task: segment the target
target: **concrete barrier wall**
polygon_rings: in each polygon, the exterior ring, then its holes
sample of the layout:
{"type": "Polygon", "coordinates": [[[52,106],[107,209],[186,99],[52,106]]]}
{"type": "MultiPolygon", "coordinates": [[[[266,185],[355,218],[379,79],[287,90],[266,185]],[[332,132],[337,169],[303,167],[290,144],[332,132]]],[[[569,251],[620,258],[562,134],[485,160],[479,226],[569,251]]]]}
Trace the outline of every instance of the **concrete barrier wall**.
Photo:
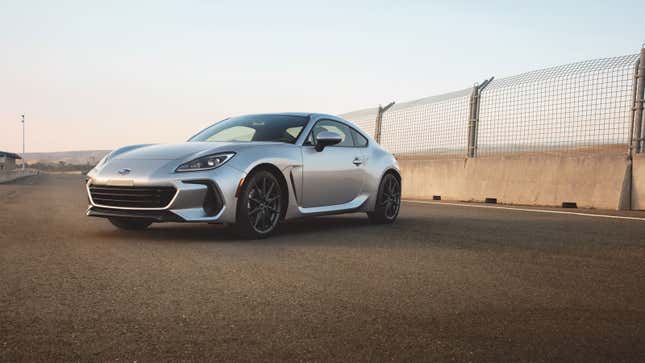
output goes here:
{"type": "Polygon", "coordinates": [[[633,158],[632,179],[632,199],[631,201],[632,209],[639,210],[645,210],[645,154],[638,154],[633,158]]]}
{"type": "Polygon", "coordinates": [[[27,170],[15,169],[17,170],[7,171],[0,171],[0,183],[3,183],[12,181],[21,178],[29,176],[38,174],[38,171],[33,169],[25,169],[27,170]]]}
{"type": "MultiPolygon", "coordinates": [[[[436,194],[443,200],[468,201],[483,201],[487,198],[496,198],[498,203],[525,205],[552,206],[561,206],[563,202],[574,202],[581,208],[618,209],[628,164],[624,153],[610,153],[612,154],[520,155],[476,158],[468,159],[425,159],[399,158],[403,181],[403,197],[409,199],[420,199],[431,200],[436,194]]],[[[639,157],[634,163],[632,204],[634,209],[645,209],[645,158],[639,157]]]]}

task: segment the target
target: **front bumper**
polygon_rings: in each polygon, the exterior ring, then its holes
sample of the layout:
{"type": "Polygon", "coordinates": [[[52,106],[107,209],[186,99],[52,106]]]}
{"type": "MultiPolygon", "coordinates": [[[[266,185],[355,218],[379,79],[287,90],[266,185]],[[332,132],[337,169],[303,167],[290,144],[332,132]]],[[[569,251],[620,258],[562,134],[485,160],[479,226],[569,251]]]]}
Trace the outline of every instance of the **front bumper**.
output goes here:
{"type": "Polygon", "coordinates": [[[87,211],[88,216],[111,218],[141,218],[151,220],[155,222],[197,222],[220,223],[234,223],[237,203],[236,193],[241,181],[245,178],[245,173],[229,166],[224,165],[216,169],[199,172],[170,173],[164,174],[122,176],[112,173],[105,175],[100,172],[89,174],[86,189],[90,205],[87,211]],[[94,203],[89,189],[90,185],[149,187],[171,186],[176,189],[176,193],[168,205],[161,208],[145,208],[119,207],[94,203]]]}
{"type": "Polygon", "coordinates": [[[138,211],[130,210],[124,210],[105,208],[90,206],[87,211],[87,216],[107,218],[125,218],[146,220],[154,222],[187,222],[183,218],[169,211],[156,211],[136,210],[138,211]]]}

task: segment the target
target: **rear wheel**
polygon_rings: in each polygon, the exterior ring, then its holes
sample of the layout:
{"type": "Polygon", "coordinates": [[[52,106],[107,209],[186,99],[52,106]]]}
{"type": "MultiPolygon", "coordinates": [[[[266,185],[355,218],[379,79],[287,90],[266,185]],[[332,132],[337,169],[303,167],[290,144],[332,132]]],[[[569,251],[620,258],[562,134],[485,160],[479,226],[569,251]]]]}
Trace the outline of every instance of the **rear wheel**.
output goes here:
{"type": "Polygon", "coordinates": [[[119,218],[109,218],[109,221],[115,226],[120,229],[127,230],[143,230],[150,226],[153,223],[150,221],[137,219],[119,218]]]}
{"type": "Polygon", "coordinates": [[[274,174],[265,170],[261,170],[251,174],[244,182],[239,198],[237,208],[235,228],[237,233],[241,236],[247,238],[266,238],[278,228],[282,216],[283,200],[283,190],[278,180],[274,174]]]}
{"type": "Polygon", "coordinates": [[[367,212],[368,216],[371,222],[377,224],[386,224],[393,223],[397,218],[400,208],[401,186],[398,178],[393,173],[388,173],[383,178],[380,184],[375,209],[373,212],[367,212]]]}

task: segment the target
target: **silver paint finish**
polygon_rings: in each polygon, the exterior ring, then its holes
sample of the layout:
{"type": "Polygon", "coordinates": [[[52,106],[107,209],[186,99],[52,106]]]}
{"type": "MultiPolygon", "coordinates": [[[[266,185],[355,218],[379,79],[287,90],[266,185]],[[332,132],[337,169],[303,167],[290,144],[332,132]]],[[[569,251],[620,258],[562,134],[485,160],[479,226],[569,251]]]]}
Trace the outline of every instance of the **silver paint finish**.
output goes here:
{"type": "Polygon", "coordinates": [[[302,146],[303,168],[303,199],[302,206],[307,208],[342,204],[347,203],[354,199],[361,193],[366,175],[366,168],[362,165],[354,165],[353,160],[364,158],[362,148],[330,146],[319,152],[312,146],[302,146]]]}
{"type": "MultiPolygon", "coordinates": [[[[310,120],[295,144],[272,142],[188,142],[176,144],[136,145],[126,147],[113,151],[104,162],[88,173],[88,185],[174,186],[178,191],[171,203],[163,209],[171,211],[189,222],[205,222],[234,223],[237,204],[236,192],[241,181],[257,167],[267,167],[277,169],[287,187],[288,197],[286,219],[310,215],[374,210],[380,179],[389,170],[400,172],[394,156],[382,148],[368,135],[349,122],[335,116],[322,114],[293,114],[309,116],[310,120]],[[359,131],[368,141],[368,147],[352,147],[328,146],[318,153],[313,146],[303,145],[309,133],[317,121],[322,119],[338,121],[359,131]],[[200,157],[223,152],[235,152],[235,156],[218,168],[211,170],[176,173],[176,168],[182,164],[200,157]],[[190,181],[212,181],[223,198],[224,208],[215,216],[208,216],[202,207],[207,190],[206,185],[186,183],[190,181]],[[125,169],[131,170],[123,176],[118,172],[125,169]]],[[[90,196],[90,205],[97,206],[92,201],[90,196]]],[[[135,209],[108,207],[114,209],[135,209]]]]}

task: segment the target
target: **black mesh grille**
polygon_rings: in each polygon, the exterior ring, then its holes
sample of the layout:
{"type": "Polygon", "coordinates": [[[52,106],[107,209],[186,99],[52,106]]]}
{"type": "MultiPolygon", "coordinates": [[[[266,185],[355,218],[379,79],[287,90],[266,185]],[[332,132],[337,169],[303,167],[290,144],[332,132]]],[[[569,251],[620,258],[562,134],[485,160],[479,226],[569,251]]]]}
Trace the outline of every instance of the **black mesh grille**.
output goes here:
{"type": "Polygon", "coordinates": [[[105,206],[137,208],[163,208],[169,204],[176,192],[175,187],[139,187],[117,186],[91,185],[89,189],[94,204],[105,206]]]}

